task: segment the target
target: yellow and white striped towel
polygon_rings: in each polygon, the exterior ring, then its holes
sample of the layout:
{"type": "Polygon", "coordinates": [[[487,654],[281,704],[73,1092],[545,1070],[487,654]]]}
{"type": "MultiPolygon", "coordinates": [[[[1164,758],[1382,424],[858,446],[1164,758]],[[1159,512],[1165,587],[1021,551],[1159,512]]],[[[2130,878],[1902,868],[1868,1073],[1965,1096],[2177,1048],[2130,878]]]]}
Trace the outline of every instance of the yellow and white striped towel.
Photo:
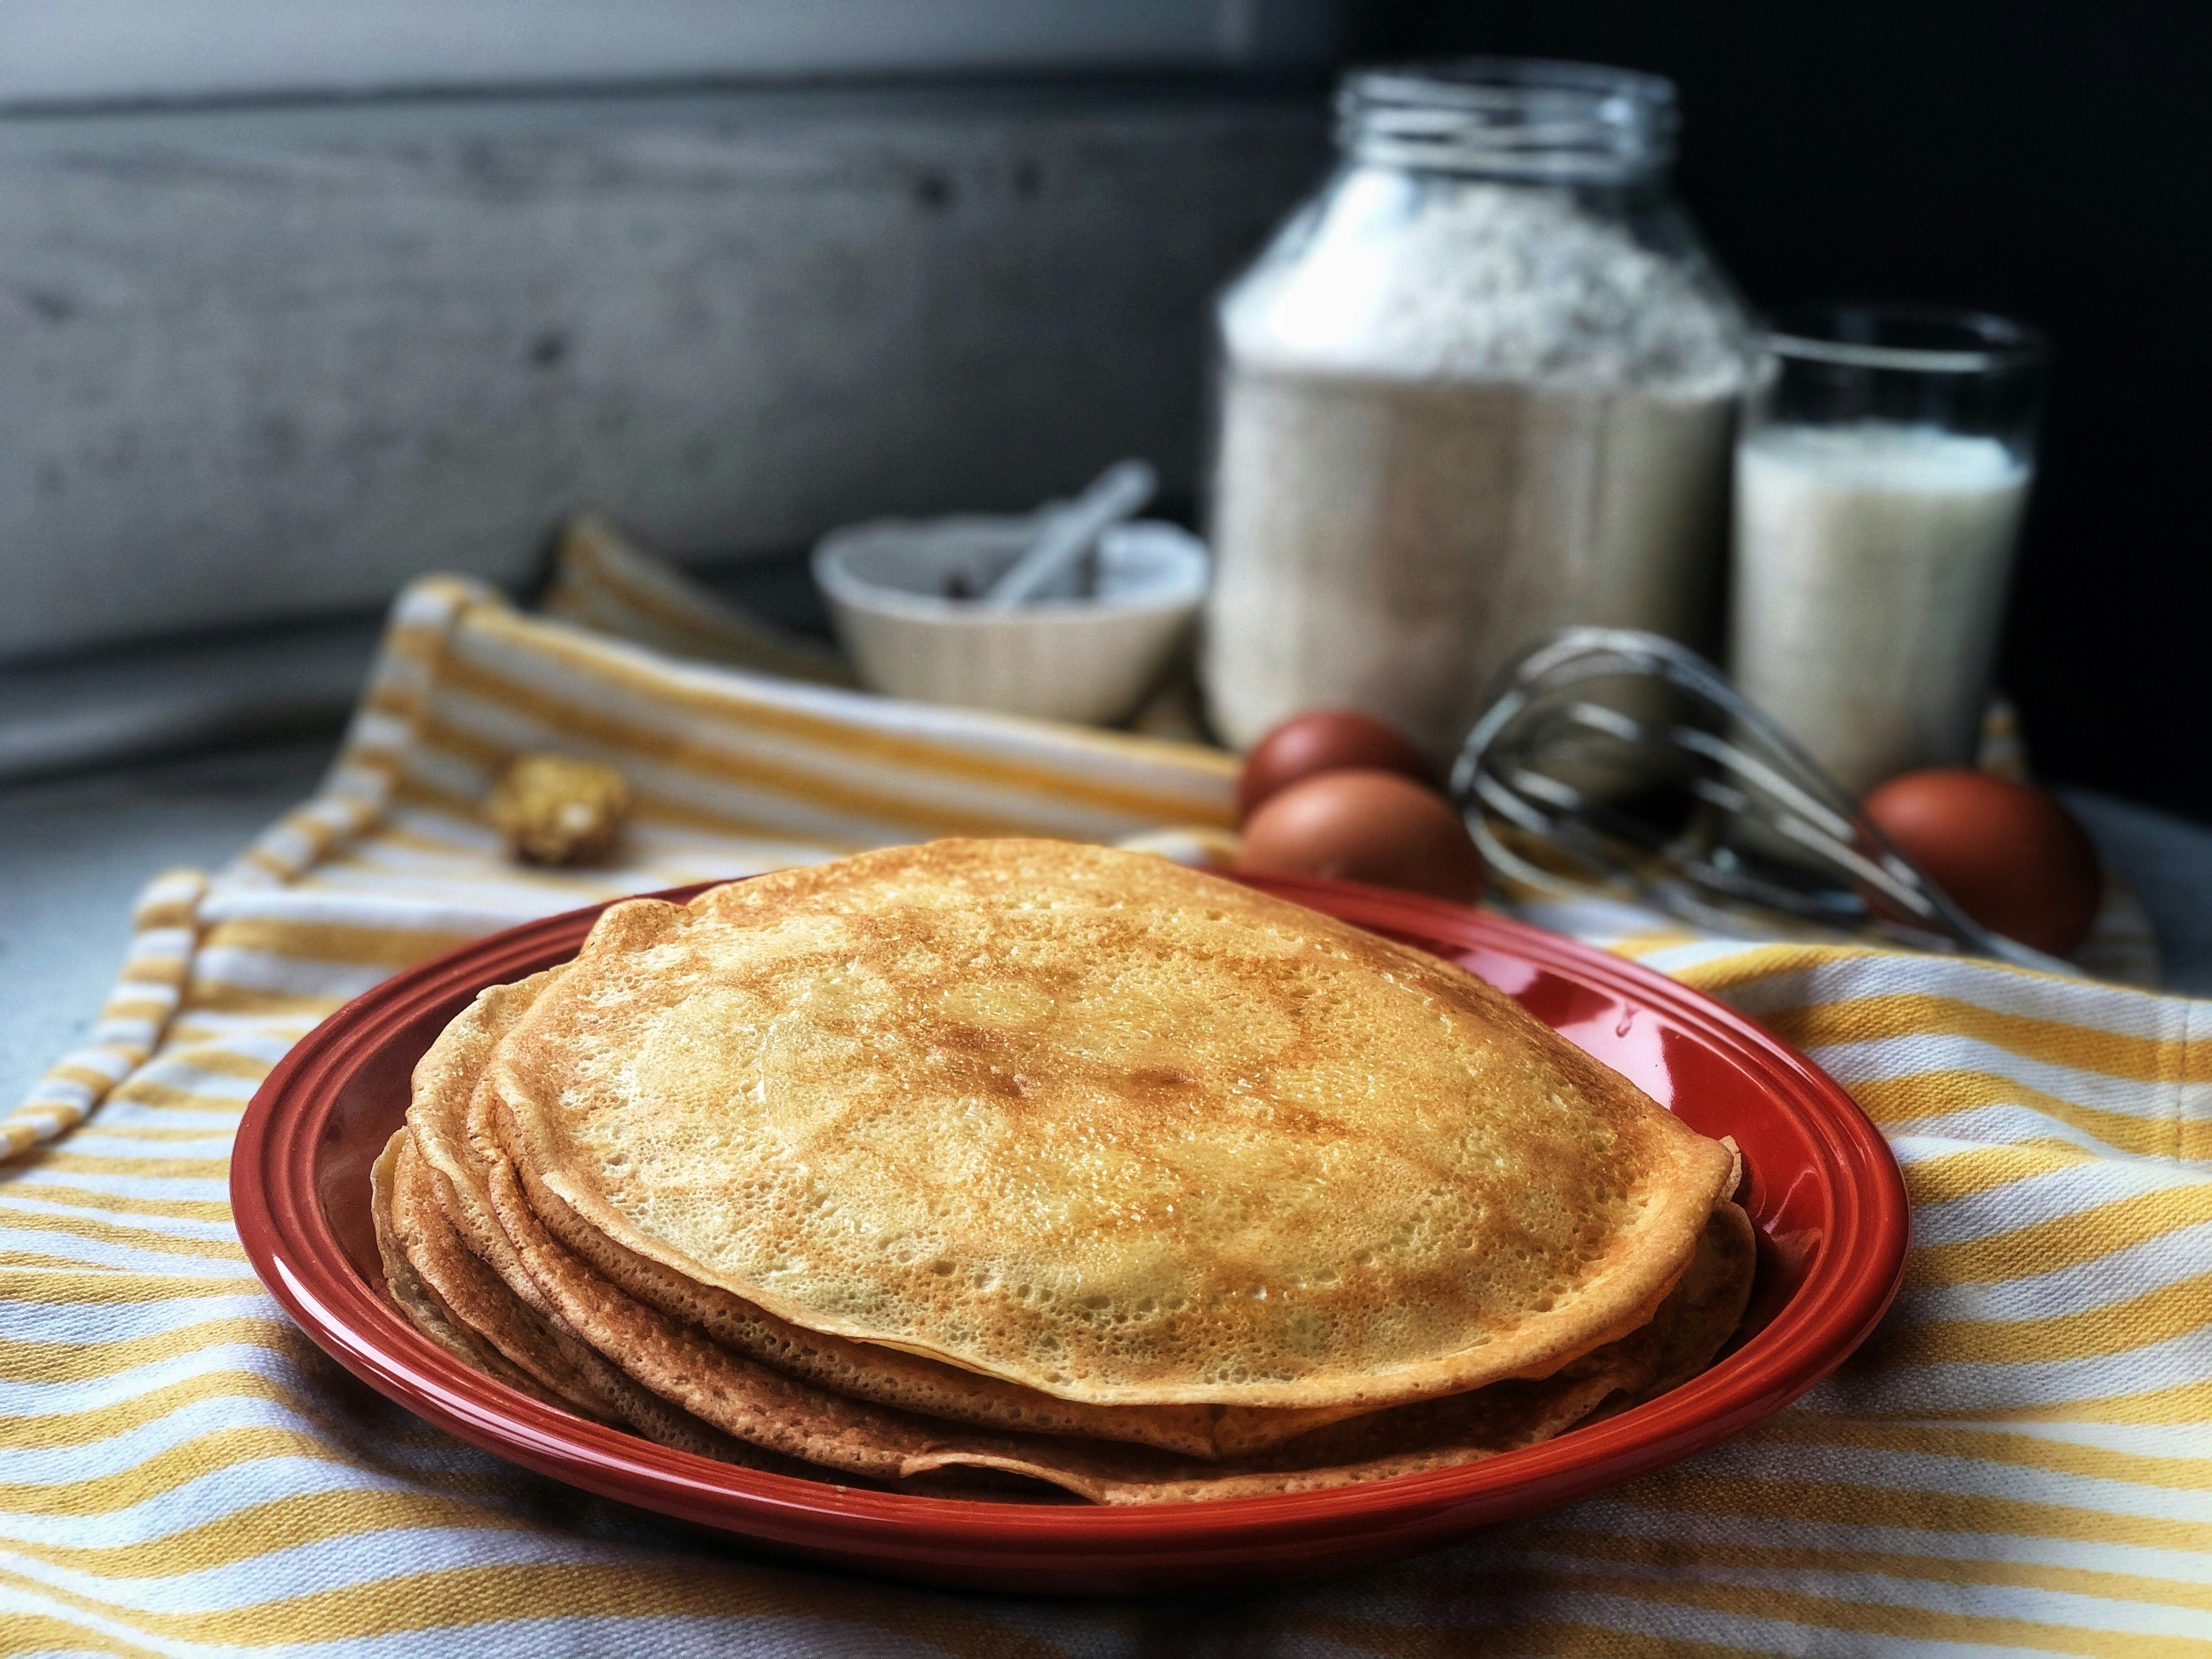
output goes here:
{"type": "Polygon", "coordinates": [[[1687,940],[1618,913],[1554,914],[1759,1017],[1833,1071],[1893,1138],[1916,1201],[1917,1241],[1902,1300],[1875,1341],[1833,1381],[1761,1428],[1668,1473],[1419,1560],[1343,1581],[1155,1604],[1050,1603],[882,1586],[724,1549],[460,1447],[354,1383],[289,1326],[250,1274],[230,1223],[224,1177],[231,1131],[256,1082],[313,1022],[391,971],[489,930],[605,896],[947,832],[1042,831],[1104,839],[1229,818],[1230,766],[1207,750],[899,704],[690,665],[514,611],[481,588],[435,580],[409,590],[347,745],[324,788],[222,873],[156,881],[95,1044],[58,1066],[1,1131],[15,1151],[0,1186],[0,1650],[185,1655],[877,1655],[1990,1653],[2212,1653],[2212,1006],[1954,960],[1849,948],[1687,940]],[[507,866],[473,812],[492,769],[514,750],[543,747],[614,760],[637,785],[643,811],[623,868],[557,876],[507,866]]]}

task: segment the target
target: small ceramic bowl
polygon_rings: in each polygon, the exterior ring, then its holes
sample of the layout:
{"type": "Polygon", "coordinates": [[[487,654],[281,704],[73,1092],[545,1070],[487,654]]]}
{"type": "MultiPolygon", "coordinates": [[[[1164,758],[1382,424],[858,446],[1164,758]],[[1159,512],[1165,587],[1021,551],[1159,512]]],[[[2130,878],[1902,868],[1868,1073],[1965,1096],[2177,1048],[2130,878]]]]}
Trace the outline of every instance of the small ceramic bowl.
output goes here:
{"type": "Polygon", "coordinates": [[[1030,544],[1037,526],[1029,516],[961,516],[920,521],[882,520],[839,530],[817,544],[811,566],[839,638],[866,685],[902,698],[1093,724],[1109,724],[1128,717],[1162,676],[1195,621],[1209,562],[1203,543],[1172,525],[1142,520],[1110,528],[1099,538],[1089,594],[1079,592],[1082,572],[1065,575],[1032,602],[1000,611],[975,601],[1030,544]]]}

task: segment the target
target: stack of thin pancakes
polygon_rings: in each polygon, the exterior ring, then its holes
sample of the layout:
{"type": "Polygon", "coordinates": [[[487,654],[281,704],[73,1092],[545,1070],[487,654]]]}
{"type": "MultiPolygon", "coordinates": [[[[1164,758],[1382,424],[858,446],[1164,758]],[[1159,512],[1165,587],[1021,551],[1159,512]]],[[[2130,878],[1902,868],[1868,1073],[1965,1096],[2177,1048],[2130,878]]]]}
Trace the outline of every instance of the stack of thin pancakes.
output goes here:
{"type": "Polygon", "coordinates": [[[669,1445],[750,1466],[900,1490],[1150,1504],[1306,1490],[1454,1465],[1535,1443],[1676,1386],[1710,1364],[1744,1313],[1754,1257],[1732,1148],[1699,1135],[1486,984],[1441,961],[1298,907],[1155,858],[1052,842],[939,842],[727,884],[682,906],[639,899],[607,910],[574,962],[481,994],[417,1066],[411,1109],[376,1166],[374,1210],[392,1297],[434,1341],[521,1391],[669,1445]]]}

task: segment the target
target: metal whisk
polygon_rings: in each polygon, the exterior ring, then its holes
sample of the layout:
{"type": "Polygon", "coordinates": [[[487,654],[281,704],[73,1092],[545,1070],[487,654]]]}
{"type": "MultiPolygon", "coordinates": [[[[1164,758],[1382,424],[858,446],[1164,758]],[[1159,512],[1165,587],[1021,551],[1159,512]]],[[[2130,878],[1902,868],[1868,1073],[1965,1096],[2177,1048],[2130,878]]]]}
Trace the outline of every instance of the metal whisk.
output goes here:
{"type": "Polygon", "coordinates": [[[1492,867],[1537,889],[1557,888],[1562,878],[1600,885],[1710,930],[1742,935],[1780,921],[1839,933],[1876,933],[1924,949],[1958,950],[2062,973],[2072,968],[1975,923],[1854,806],[1852,800],[1778,726],[1698,653],[1661,636],[1626,629],[1576,628],[1553,634],[1500,675],[1488,707],[1467,738],[1451,775],[1452,794],[1492,867]]]}

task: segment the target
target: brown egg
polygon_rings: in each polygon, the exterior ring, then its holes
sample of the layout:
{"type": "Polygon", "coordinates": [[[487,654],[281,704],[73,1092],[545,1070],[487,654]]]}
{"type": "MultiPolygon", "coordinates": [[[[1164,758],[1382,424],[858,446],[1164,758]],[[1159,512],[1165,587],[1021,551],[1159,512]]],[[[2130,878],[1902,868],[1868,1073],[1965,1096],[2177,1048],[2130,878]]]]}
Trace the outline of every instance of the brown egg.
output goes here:
{"type": "Polygon", "coordinates": [[[2054,956],[2067,956],[2087,938],[2101,899],[2101,881],[2095,848],[2081,826],[2053,796],[2040,789],[1968,769],[1932,769],[1903,775],[1880,786],[1863,801],[1862,811],[1977,922],[2015,940],[2054,956]]]}
{"type": "Polygon", "coordinates": [[[1249,818],[1262,801],[1296,781],[1325,772],[1348,769],[1375,769],[1402,775],[1433,787],[1442,782],[1436,768],[1422,751],[1391,726],[1364,714],[1348,709],[1316,709],[1297,714],[1270,729],[1249,751],[1238,781],[1237,805],[1240,822],[1249,818]]]}
{"type": "Polygon", "coordinates": [[[1407,890],[1469,903],[1480,896],[1484,875],[1481,860],[1459,815],[1440,794],[1394,771],[1368,769],[1332,771],[1299,780],[1267,799],[1246,822],[1235,868],[1239,872],[1326,876],[1407,890]]]}

